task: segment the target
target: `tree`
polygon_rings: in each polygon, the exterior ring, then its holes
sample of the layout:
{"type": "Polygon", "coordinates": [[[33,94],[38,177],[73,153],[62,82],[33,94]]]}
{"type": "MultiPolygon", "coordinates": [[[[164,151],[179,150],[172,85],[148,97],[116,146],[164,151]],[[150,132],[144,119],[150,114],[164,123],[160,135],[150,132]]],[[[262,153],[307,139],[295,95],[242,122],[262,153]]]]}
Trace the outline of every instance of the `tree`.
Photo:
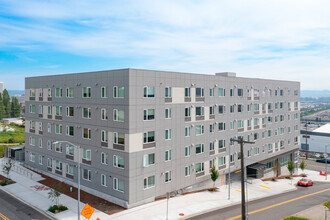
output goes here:
{"type": "Polygon", "coordinates": [[[5,107],[2,100],[0,100],[0,119],[2,119],[6,117],[6,114],[5,107]]]}
{"type": "Polygon", "coordinates": [[[15,162],[13,162],[15,161],[9,158],[3,166],[3,171],[6,175],[7,179],[9,179],[9,175],[13,167],[15,162]]]}
{"type": "Polygon", "coordinates": [[[8,91],[5,89],[4,89],[2,94],[3,96],[3,103],[5,107],[6,116],[4,117],[10,117],[11,115],[11,106],[10,97],[8,91]]]}
{"type": "Polygon", "coordinates": [[[300,164],[300,168],[302,171],[303,172],[307,165],[305,161],[306,160],[302,160],[300,164]]]}
{"type": "Polygon", "coordinates": [[[20,110],[20,105],[17,98],[16,97],[12,97],[11,108],[11,116],[14,117],[20,117],[20,113],[21,109],[20,110]]]}
{"type": "Polygon", "coordinates": [[[61,194],[61,193],[58,189],[58,187],[54,187],[56,188],[51,188],[50,192],[48,192],[48,198],[53,201],[55,201],[55,202],[58,207],[59,203],[59,198],[61,194]]]}
{"type": "Polygon", "coordinates": [[[289,171],[291,176],[292,176],[295,168],[294,163],[291,159],[290,161],[288,161],[287,167],[289,171]]]}
{"type": "Polygon", "coordinates": [[[219,176],[219,171],[217,170],[216,169],[214,165],[213,166],[211,170],[211,178],[214,183],[214,187],[213,187],[215,190],[215,183],[219,176]]]}

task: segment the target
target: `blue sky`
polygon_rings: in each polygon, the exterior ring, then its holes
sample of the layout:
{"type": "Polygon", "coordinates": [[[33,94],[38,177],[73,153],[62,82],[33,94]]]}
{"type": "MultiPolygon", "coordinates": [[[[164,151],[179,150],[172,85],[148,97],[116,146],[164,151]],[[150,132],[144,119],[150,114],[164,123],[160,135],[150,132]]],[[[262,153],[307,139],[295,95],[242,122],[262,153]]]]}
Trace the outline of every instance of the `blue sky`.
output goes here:
{"type": "Polygon", "coordinates": [[[124,68],[128,67],[212,74],[225,71],[236,72],[238,76],[300,81],[302,89],[329,89],[330,75],[330,40],[330,1],[326,0],[269,0],[265,1],[247,0],[224,1],[220,0],[208,1],[171,1],[149,1],[71,0],[44,1],[30,0],[18,1],[12,0],[4,1],[0,0],[0,81],[4,82],[7,89],[24,89],[24,77],[32,76],[124,68]]]}

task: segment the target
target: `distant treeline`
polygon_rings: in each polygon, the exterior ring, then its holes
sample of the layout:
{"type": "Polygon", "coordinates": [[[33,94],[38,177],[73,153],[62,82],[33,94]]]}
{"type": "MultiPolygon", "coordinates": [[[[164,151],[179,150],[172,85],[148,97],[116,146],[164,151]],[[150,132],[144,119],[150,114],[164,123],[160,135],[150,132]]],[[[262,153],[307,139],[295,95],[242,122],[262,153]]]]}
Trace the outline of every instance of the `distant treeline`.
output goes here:
{"type": "Polygon", "coordinates": [[[322,97],[318,98],[310,97],[301,97],[301,99],[300,97],[301,101],[307,102],[311,102],[326,103],[330,103],[330,97],[322,97]]]}
{"type": "Polygon", "coordinates": [[[0,92],[0,119],[11,117],[20,117],[21,110],[20,105],[16,97],[12,97],[12,99],[11,99],[7,90],[5,89],[4,88],[2,95],[0,92]]]}

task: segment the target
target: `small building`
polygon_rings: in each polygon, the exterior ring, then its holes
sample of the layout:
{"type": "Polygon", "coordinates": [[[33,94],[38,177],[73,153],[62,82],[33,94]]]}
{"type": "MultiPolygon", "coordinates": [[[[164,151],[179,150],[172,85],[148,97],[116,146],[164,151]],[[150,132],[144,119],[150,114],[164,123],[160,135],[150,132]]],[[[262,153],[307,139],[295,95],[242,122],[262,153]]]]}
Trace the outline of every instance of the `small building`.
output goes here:
{"type": "MultiPolygon", "coordinates": [[[[306,130],[305,123],[302,124],[301,133],[301,148],[300,148],[302,151],[306,151],[306,135],[307,137],[307,150],[311,153],[309,154],[320,153],[325,153],[325,146],[330,144],[330,123],[324,124],[324,125],[316,123],[314,123],[308,124],[307,131],[306,133],[306,130]]],[[[327,149],[327,153],[330,153],[330,145],[327,149]]]]}
{"type": "Polygon", "coordinates": [[[24,124],[23,123],[23,120],[19,118],[4,118],[3,120],[4,124],[8,124],[13,123],[20,125],[24,124]]]}

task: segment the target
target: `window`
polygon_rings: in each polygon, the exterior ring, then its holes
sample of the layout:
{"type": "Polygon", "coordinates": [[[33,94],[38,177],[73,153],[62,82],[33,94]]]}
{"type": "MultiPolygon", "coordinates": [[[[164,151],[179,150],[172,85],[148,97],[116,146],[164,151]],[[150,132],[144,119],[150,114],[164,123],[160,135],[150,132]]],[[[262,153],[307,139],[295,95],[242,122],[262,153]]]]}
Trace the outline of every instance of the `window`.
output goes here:
{"type": "Polygon", "coordinates": [[[283,109],[283,102],[280,102],[280,109],[283,109]]]}
{"type": "Polygon", "coordinates": [[[203,135],[204,133],[204,125],[197,125],[196,128],[195,133],[196,131],[196,135],[203,135]]]}
{"type": "Polygon", "coordinates": [[[123,133],[114,132],[113,135],[114,135],[113,140],[113,142],[114,144],[125,145],[125,134],[123,133]]]}
{"type": "Polygon", "coordinates": [[[298,96],[299,93],[298,90],[294,90],[294,96],[298,96]]]}
{"type": "Polygon", "coordinates": [[[150,131],[148,132],[144,132],[144,136],[143,143],[148,143],[155,142],[155,131],[150,131]]]}
{"type": "Polygon", "coordinates": [[[218,148],[220,149],[225,148],[225,141],[226,140],[222,139],[218,141],[218,148]]]}
{"type": "Polygon", "coordinates": [[[35,162],[35,154],[34,153],[31,153],[29,154],[30,158],[29,158],[31,162],[35,162]]]}
{"type": "Polygon", "coordinates": [[[196,97],[204,97],[204,88],[196,88],[196,97]]]}
{"type": "Polygon", "coordinates": [[[247,111],[250,112],[252,108],[252,104],[247,104],[247,111]]]}
{"type": "Polygon", "coordinates": [[[32,113],[36,113],[36,108],[34,104],[30,104],[32,105],[29,105],[29,112],[32,113]]]}
{"type": "Polygon", "coordinates": [[[62,168],[62,162],[61,162],[57,160],[55,162],[55,169],[59,171],[62,171],[63,166],[62,168]]]}
{"type": "Polygon", "coordinates": [[[30,121],[30,129],[33,129],[33,131],[36,127],[36,122],[34,121],[30,121]]]}
{"type": "Polygon", "coordinates": [[[101,154],[101,163],[105,165],[108,165],[108,154],[103,152],[101,154]]]}
{"type": "Polygon", "coordinates": [[[186,156],[191,156],[191,146],[186,146],[185,149],[185,156],[188,157],[186,156]]]}
{"type": "Polygon", "coordinates": [[[172,115],[172,109],[170,108],[166,108],[165,111],[165,119],[171,119],[172,115]]]}
{"type": "Polygon", "coordinates": [[[144,179],[144,189],[150,188],[154,186],[155,186],[155,176],[150,176],[145,178],[144,179]]]}
{"type": "Polygon", "coordinates": [[[172,150],[169,150],[165,151],[165,161],[170,161],[172,158],[172,150]]]}
{"type": "Polygon", "coordinates": [[[107,143],[108,143],[108,132],[104,130],[101,130],[101,141],[107,143]]]}
{"type": "Polygon", "coordinates": [[[101,98],[108,98],[108,88],[104,86],[102,87],[101,88],[101,98]]]}
{"type": "Polygon", "coordinates": [[[82,91],[83,95],[83,98],[91,98],[91,87],[83,87],[82,91]]]}
{"type": "Polygon", "coordinates": [[[47,148],[48,150],[52,150],[52,144],[50,140],[48,140],[47,143],[47,148]]]}
{"type": "Polygon", "coordinates": [[[106,175],[102,174],[101,175],[101,185],[107,187],[107,179],[106,175]]]}
{"type": "Polygon", "coordinates": [[[213,97],[214,95],[214,88],[210,88],[210,97],[213,97]]]}
{"type": "Polygon", "coordinates": [[[62,134],[62,125],[60,124],[56,124],[55,127],[55,133],[58,134],[62,134]]]}
{"type": "Polygon", "coordinates": [[[220,122],[218,125],[219,132],[220,131],[224,131],[225,129],[225,123],[224,122],[220,122]]]}
{"type": "Polygon", "coordinates": [[[66,135],[69,136],[74,136],[74,126],[66,126],[66,135]]]}
{"type": "Polygon", "coordinates": [[[254,89],[254,97],[259,97],[259,90],[258,89],[254,89]]]}
{"type": "Polygon", "coordinates": [[[209,147],[210,149],[208,150],[213,151],[214,149],[214,141],[212,141],[209,143],[209,147]]]}
{"type": "Polygon", "coordinates": [[[237,89],[238,96],[241,97],[243,96],[243,89],[237,89]]]}
{"type": "Polygon", "coordinates": [[[83,156],[82,157],[84,160],[91,161],[91,151],[92,150],[83,148],[83,156]]]}
{"type": "Polygon", "coordinates": [[[39,114],[41,114],[42,116],[43,112],[43,105],[39,105],[39,114]]]}
{"type": "Polygon", "coordinates": [[[185,169],[185,175],[186,177],[191,175],[191,166],[186,166],[185,169]]]}
{"type": "Polygon", "coordinates": [[[199,154],[204,152],[204,144],[196,144],[196,154],[199,154]]]}
{"type": "Polygon", "coordinates": [[[251,119],[247,119],[247,127],[250,128],[252,123],[251,122],[252,120],[251,119]]]}
{"type": "Polygon", "coordinates": [[[42,148],[42,142],[43,144],[42,139],[42,138],[39,138],[39,148],[42,148]]]}
{"type": "Polygon", "coordinates": [[[52,159],[51,158],[47,158],[47,166],[48,168],[52,168],[52,159]]]}
{"type": "Polygon", "coordinates": [[[219,110],[219,114],[221,114],[225,113],[225,106],[223,105],[219,105],[218,110],[219,110]]]}
{"type": "Polygon", "coordinates": [[[144,88],[144,97],[150,98],[151,97],[155,97],[155,89],[154,87],[146,86],[144,88]]]}
{"type": "Polygon", "coordinates": [[[30,97],[35,97],[35,93],[36,89],[35,88],[31,88],[33,89],[30,89],[30,97]]]}
{"type": "Polygon", "coordinates": [[[185,88],[185,97],[190,97],[191,95],[191,89],[189,88],[185,88]]]}
{"type": "Polygon", "coordinates": [[[237,111],[239,112],[243,112],[243,105],[242,104],[238,104],[237,111]]]}
{"type": "Polygon", "coordinates": [[[271,137],[272,135],[272,131],[270,130],[268,130],[268,137],[271,137]]]}
{"type": "Polygon", "coordinates": [[[230,96],[234,96],[234,89],[230,89],[230,96]]]}
{"type": "Polygon", "coordinates": [[[218,165],[221,166],[222,166],[226,164],[226,157],[224,156],[222,156],[218,158],[218,165]]]}
{"type": "Polygon", "coordinates": [[[231,121],[230,124],[230,130],[234,130],[235,126],[235,122],[233,121],[231,121]]]}
{"type": "Polygon", "coordinates": [[[72,145],[66,145],[66,154],[69,155],[74,156],[74,146],[72,145]]]}
{"type": "Polygon", "coordinates": [[[50,104],[48,107],[48,115],[52,115],[52,106],[50,104]]]}
{"type": "Polygon", "coordinates": [[[82,178],[85,180],[91,181],[91,171],[87,169],[83,169],[83,174],[82,178]]]}
{"type": "Polygon", "coordinates": [[[152,165],[156,164],[155,163],[155,154],[153,153],[149,154],[145,154],[143,157],[143,166],[146,167],[152,165]]]}
{"type": "Polygon", "coordinates": [[[244,120],[238,120],[237,124],[237,128],[240,129],[244,128],[244,120]]]}
{"type": "Polygon", "coordinates": [[[47,95],[48,97],[52,97],[52,90],[53,89],[49,88],[47,90],[47,95]]]}
{"type": "Polygon", "coordinates": [[[215,163],[215,159],[213,159],[209,161],[209,168],[211,169],[214,168],[212,167],[216,165],[214,165],[215,163]]]}
{"type": "Polygon", "coordinates": [[[82,111],[82,117],[88,119],[92,118],[91,117],[91,108],[83,108],[82,111]]]}
{"type": "Polygon", "coordinates": [[[204,163],[196,163],[195,167],[196,173],[204,171],[204,163]]]}
{"type": "Polygon", "coordinates": [[[230,105],[230,113],[234,113],[235,109],[234,105],[230,105]]]}
{"type": "Polygon", "coordinates": [[[86,139],[91,139],[91,129],[89,128],[83,128],[83,138],[86,139]]]}
{"type": "Polygon", "coordinates": [[[120,156],[114,155],[113,158],[113,166],[119,168],[124,169],[125,165],[124,164],[124,158],[120,156]]]}
{"type": "Polygon", "coordinates": [[[155,109],[145,109],[144,112],[144,120],[154,120],[155,118],[155,109]]]}
{"type": "Polygon", "coordinates": [[[43,156],[41,155],[39,155],[39,164],[42,165],[43,165],[43,156]]]}
{"type": "Polygon", "coordinates": [[[55,114],[55,115],[60,116],[62,115],[62,106],[56,106],[55,111],[56,109],[55,114]]]}
{"type": "Polygon", "coordinates": [[[73,98],[74,96],[74,88],[66,88],[66,97],[69,98],[73,98]]]}
{"type": "Polygon", "coordinates": [[[171,98],[172,96],[172,88],[170,87],[165,87],[165,97],[167,98],[171,98]]]}
{"type": "Polygon", "coordinates": [[[230,163],[234,162],[235,160],[235,154],[231,154],[230,157],[230,163]]]}
{"type": "Polygon", "coordinates": [[[113,98],[124,98],[124,87],[122,87],[114,86],[113,89],[113,98]]]}
{"type": "Polygon", "coordinates": [[[190,137],[191,135],[191,127],[190,126],[186,126],[185,129],[185,137],[190,137]]]}
{"type": "Polygon", "coordinates": [[[68,107],[70,106],[66,107],[66,116],[69,117],[73,117],[74,115],[74,107],[68,107]]]}
{"type": "Polygon", "coordinates": [[[254,118],[254,126],[259,126],[259,118],[254,118]]]}
{"type": "Polygon", "coordinates": [[[258,155],[259,153],[259,147],[255,147],[254,150],[254,155],[258,155]]]}
{"type": "Polygon", "coordinates": [[[215,113],[215,107],[214,106],[210,106],[209,110],[209,114],[212,115],[216,114],[215,113]]]}
{"type": "Polygon", "coordinates": [[[166,129],[165,132],[165,140],[171,140],[172,138],[172,134],[171,129],[166,129]]]}
{"type": "Polygon", "coordinates": [[[216,124],[212,123],[210,125],[210,133],[213,133],[215,130],[215,125],[216,124]]]}
{"type": "Polygon", "coordinates": [[[258,140],[259,138],[259,133],[254,133],[254,140],[258,140]]]}
{"type": "Polygon", "coordinates": [[[280,91],[280,96],[283,96],[284,93],[282,88],[280,91]]]}
{"type": "Polygon", "coordinates": [[[74,165],[68,164],[66,164],[66,173],[72,176],[74,175],[74,165]]]}
{"type": "Polygon", "coordinates": [[[165,171],[165,182],[171,182],[172,178],[172,172],[171,171],[167,171],[166,173],[165,171]]]}
{"type": "Polygon", "coordinates": [[[218,96],[221,97],[225,96],[225,89],[223,88],[219,88],[218,91],[218,96]]]}
{"type": "Polygon", "coordinates": [[[204,116],[204,107],[196,107],[196,116],[204,116]]]}
{"type": "Polygon", "coordinates": [[[254,111],[259,111],[259,104],[254,104],[254,111]]]}
{"type": "Polygon", "coordinates": [[[190,112],[191,114],[190,107],[185,107],[185,117],[189,117],[191,116],[190,112]]]}
{"type": "Polygon", "coordinates": [[[113,189],[121,192],[124,192],[124,180],[118,179],[119,178],[114,178],[113,181],[113,189]]]}
{"type": "Polygon", "coordinates": [[[108,118],[108,113],[107,109],[103,108],[101,108],[101,120],[107,120],[108,118]]]}
{"type": "Polygon", "coordinates": [[[124,122],[124,110],[114,109],[113,112],[113,120],[116,121],[120,122],[124,122]]]}
{"type": "Polygon", "coordinates": [[[55,97],[60,98],[58,97],[62,97],[62,91],[63,93],[62,88],[56,88],[55,93],[55,97]]]}
{"type": "Polygon", "coordinates": [[[51,123],[48,123],[47,126],[47,132],[50,133],[51,133],[51,129],[52,131],[51,127],[51,123]]]}

